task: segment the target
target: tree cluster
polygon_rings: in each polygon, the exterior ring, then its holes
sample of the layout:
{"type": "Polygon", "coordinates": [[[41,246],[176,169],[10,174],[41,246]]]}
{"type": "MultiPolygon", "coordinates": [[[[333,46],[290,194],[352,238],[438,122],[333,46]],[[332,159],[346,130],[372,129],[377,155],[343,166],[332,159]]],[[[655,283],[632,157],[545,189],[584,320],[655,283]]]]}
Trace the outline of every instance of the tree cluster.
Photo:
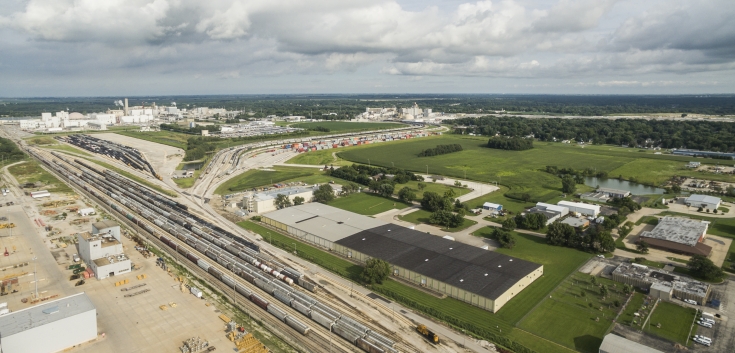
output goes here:
{"type": "Polygon", "coordinates": [[[380,284],[388,278],[391,273],[391,268],[390,264],[383,260],[375,258],[371,258],[367,260],[366,265],[363,270],[361,274],[361,278],[364,282],[372,285],[376,283],[380,284]]]}
{"type": "Polygon", "coordinates": [[[416,192],[407,186],[403,188],[398,192],[398,197],[401,201],[409,203],[413,202],[416,198],[416,192]]]}
{"type": "Polygon", "coordinates": [[[292,203],[290,199],[287,195],[282,194],[278,194],[274,200],[274,204],[278,210],[279,209],[280,209],[292,206],[292,203]]]}
{"type": "Polygon", "coordinates": [[[214,137],[192,137],[187,140],[187,146],[184,158],[182,159],[185,161],[190,161],[199,160],[205,157],[208,153],[213,152],[217,149],[217,143],[221,142],[221,139],[214,137]]]}
{"type": "Polygon", "coordinates": [[[18,160],[24,158],[24,154],[12,140],[4,138],[0,138],[0,156],[2,156],[5,161],[12,160],[18,160]]]}
{"type": "Polygon", "coordinates": [[[636,202],[630,197],[626,197],[622,198],[614,198],[608,202],[617,207],[618,209],[618,214],[624,217],[631,213],[641,209],[641,205],[636,202]]]}
{"type": "Polygon", "coordinates": [[[548,219],[544,214],[538,213],[532,213],[525,216],[518,214],[515,216],[514,223],[517,228],[533,230],[537,230],[541,229],[545,226],[548,219]]]}
{"type": "Polygon", "coordinates": [[[517,151],[522,150],[527,150],[533,148],[533,138],[524,138],[516,136],[508,137],[495,136],[490,138],[488,142],[487,147],[491,148],[507,150],[513,150],[517,151]]]}
{"type": "Polygon", "coordinates": [[[464,149],[460,144],[448,144],[446,145],[438,145],[434,148],[431,148],[424,150],[418,154],[418,157],[423,157],[434,156],[451,153],[461,151],[464,149]]]}
{"type": "Polygon", "coordinates": [[[397,168],[391,168],[375,167],[353,164],[354,165],[344,166],[330,171],[330,175],[341,179],[350,181],[370,187],[370,183],[374,181],[373,176],[381,174],[385,175],[389,174],[394,175],[393,179],[382,178],[381,181],[387,181],[393,184],[403,184],[413,180],[423,180],[420,176],[416,175],[412,172],[397,168]]]}
{"type": "Polygon", "coordinates": [[[189,134],[196,134],[200,135],[202,130],[206,130],[210,132],[220,132],[220,126],[215,124],[205,126],[201,125],[193,126],[195,127],[182,126],[178,124],[167,124],[163,123],[165,124],[160,124],[160,129],[165,130],[189,134]]]}
{"type": "Polygon", "coordinates": [[[463,215],[446,210],[439,210],[432,212],[429,218],[429,223],[432,224],[440,225],[447,228],[452,228],[457,227],[461,225],[464,219],[463,215]]]}
{"type": "Polygon", "coordinates": [[[712,262],[709,258],[701,255],[693,255],[687,264],[688,270],[689,268],[691,274],[697,277],[710,281],[721,280],[725,275],[723,270],[712,262]]]}
{"type": "Polygon", "coordinates": [[[497,241],[502,248],[506,248],[511,249],[515,246],[516,240],[514,234],[506,230],[498,228],[495,228],[491,234],[491,237],[497,241]]]}
{"type": "Polygon", "coordinates": [[[592,168],[588,168],[577,170],[570,168],[560,168],[557,166],[553,166],[547,165],[544,170],[548,173],[559,176],[570,175],[576,176],[591,177],[606,178],[608,177],[608,173],[604,171],[598,171],[592,168]]]}
{"type": "Polygon", "coordinates": [[[549,141],[570,140],[600,144],[623,145],[633,147],[685,148],[710,151],[731,152],[735,151],[735,125],[726,122],[704,121],[690,121],[627,119],[553,119],[546,118],[530,119],[518,117],[494,117],[456,119],[453,123],[469,127],[467,131],[482,135],[493,136],[497,134],[510,137],[519,137],[533,134],[539,141],[549,141]]]}
{"type": "Polygon", "coordinates": [[[559,223],[554,223],[548,226],[547,237],[547,243],[553,245],[569,247],[595,253],[604,253],[614,251],[615,247],[615,243],[609,231],[598,231],[593,227],[586,232],[579,232],[573,227],[567,224],[559,223]]]}
{"type": "Polygon", "coordinates": [[[323,126],[316,126],[314,127],[308,128],[308,130],[313,131],[324,132],[328,132],[332,131],[328,128],[323,126]]]}
{"type": "Polygon", "coordinates": [[[328,184],[322,184],[313,194],[314,200],[315,202],[326,203],[333,200],[335,197],[333,188],[328,184]]]}

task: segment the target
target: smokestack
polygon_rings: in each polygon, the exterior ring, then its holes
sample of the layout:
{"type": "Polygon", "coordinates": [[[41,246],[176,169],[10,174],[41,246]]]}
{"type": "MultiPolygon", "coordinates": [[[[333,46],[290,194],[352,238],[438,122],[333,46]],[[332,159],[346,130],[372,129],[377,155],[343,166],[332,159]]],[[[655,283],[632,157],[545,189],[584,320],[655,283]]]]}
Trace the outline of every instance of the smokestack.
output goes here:
{"type": "Polygon", "coordinates": [[[124,100],[124,116],[128,116],[128,100],[126,97],[124,100]]]}

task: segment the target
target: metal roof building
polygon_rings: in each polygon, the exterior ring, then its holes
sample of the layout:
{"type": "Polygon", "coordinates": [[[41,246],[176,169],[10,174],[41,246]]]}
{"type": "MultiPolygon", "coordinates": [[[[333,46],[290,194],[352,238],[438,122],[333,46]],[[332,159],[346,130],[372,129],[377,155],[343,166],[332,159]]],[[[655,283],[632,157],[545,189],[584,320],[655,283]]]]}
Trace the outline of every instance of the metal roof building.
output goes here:
{"type": "Polygon", "coordinates": [[[601,207],[598,205],[574,202],[564,201],[558,201],[557,205],[565,207],[569,209],[569,211],[591,216],[597,217],[600,212],[601,207]]]}
{"type": "Polygon", "coordinates": [[[691,255],[701,255],[708,256],[713,248],[703,243],[708,228],[709,222],[686,218],[666,216],[660,219],[654,230],[641,232],[640,237],[645,239],[647,244],[653,247],[673,252],[691,255]]]}
{"type": "Polygon", "coordinates": [[[720,207],[721,199],[717,197],[705,195],[697,194],[693,194],[686,198],[685,204],[695,207],[702,207],[705,209],[716,209],[720,207]]]}
{"type": "Polygon", "coordinates": [[[599,353],[663,353],[663,352],[638,343],[617,335],[611,333],[606,335],[603,340],[602,344],[599,349],[599,353]]]}
{"type": "Polygon", "coordinates": [[[41,353],[49,353],[62,351],[73,346],[96,339],[97,335],[97,327],[96,308],[84,292],[71,296],[48,302],[0,316],[0,333],[2,340],[0,341],[3,353],[24,353],[28,352],[41,353]]]}
{"type": "Polygon", "coordinates": [[[538,264],[428,234],[397,225],[383,222],[368,217],[321,204],[309,204],[276,211],[263,216],[263,221],[294,236],[329,249],[333,252],[362,263],[371,258],[379,258],[391,264],[394,276],[494,312],[498,310],[512,298],[543,274],[543,266],[538,264]]]}

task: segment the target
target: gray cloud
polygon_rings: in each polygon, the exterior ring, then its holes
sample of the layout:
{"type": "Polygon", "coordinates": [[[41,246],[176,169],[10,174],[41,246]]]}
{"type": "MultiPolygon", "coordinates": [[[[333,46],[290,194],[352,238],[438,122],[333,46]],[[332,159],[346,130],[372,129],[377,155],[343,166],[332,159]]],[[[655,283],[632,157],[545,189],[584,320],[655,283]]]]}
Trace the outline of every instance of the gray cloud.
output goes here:
{"type": "MultiPolygon", "coordinates": [[[[0,78],[9,83],[0,93],[15,92],[13,84],[31,92],[30,76],[53,87],[59,79],[69,82],[92,82],[96,79],[144,78],[161,82],[161,90],[177,81],[231,82],[229,88],[244,80],[309,83],[322,76],[327,81],[371,82],[370,86],[399,87],[403,84],[373,83],[374,79],[396,82],[405,76],[422,76],[413,85],[432,84],[428,77],[442,77],[441,83],[454,82],[459,86],[470,77],[484,78],[473,83],[479,90],[488,77],[510,86],[508,79],[538,80],[526,87],[572,86],[581,79],[590,87],[622,87],[627,85],[603,85],[599,82],[699,82],[696,77],[678,78],[660,75],[700,75],[735,71],[735,8],[724,0],[656,0],[652,2],[563,0],[544,2],[521,0],[434,3],[385,1],[205,0],[32,0],[14,3],[0,11],[0,78]]],[[[732,79],[716,82],[724,91],[733,91],[732,79]]],[[[194,92],[208,85],[183,83],[194,92]]],[[[637,87],[668,87],[663,84],[633,84],[637,87]]]]}

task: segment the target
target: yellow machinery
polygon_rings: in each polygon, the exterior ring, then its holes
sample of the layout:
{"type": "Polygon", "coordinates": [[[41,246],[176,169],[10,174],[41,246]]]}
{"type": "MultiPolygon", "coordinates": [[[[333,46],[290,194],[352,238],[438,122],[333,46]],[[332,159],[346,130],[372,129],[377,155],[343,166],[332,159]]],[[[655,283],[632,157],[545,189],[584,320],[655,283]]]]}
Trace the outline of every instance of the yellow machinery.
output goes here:
{"type": "Polygon", "coordinates": [[[416,330],[422,335],[428,339],[433,343],[435,344],[439,343],[439,336],[434,333],[428,329],[425,325],[421,324],[417,326],[416,330]]]}
{"type": "Polygon", "coordinates": [[[17,226],[13,223],[0,223],[0,229],[9,228],[14,228],[17,226]]]}
{"type": "Polygon", "coordinates": [[[244,333],[238,333],[234,331],[230,331],[228,337],[231,341],[235,343],[238,353],[267,353],[268,349],[257,339],[250,333],[242,334],[244,333]]]}

